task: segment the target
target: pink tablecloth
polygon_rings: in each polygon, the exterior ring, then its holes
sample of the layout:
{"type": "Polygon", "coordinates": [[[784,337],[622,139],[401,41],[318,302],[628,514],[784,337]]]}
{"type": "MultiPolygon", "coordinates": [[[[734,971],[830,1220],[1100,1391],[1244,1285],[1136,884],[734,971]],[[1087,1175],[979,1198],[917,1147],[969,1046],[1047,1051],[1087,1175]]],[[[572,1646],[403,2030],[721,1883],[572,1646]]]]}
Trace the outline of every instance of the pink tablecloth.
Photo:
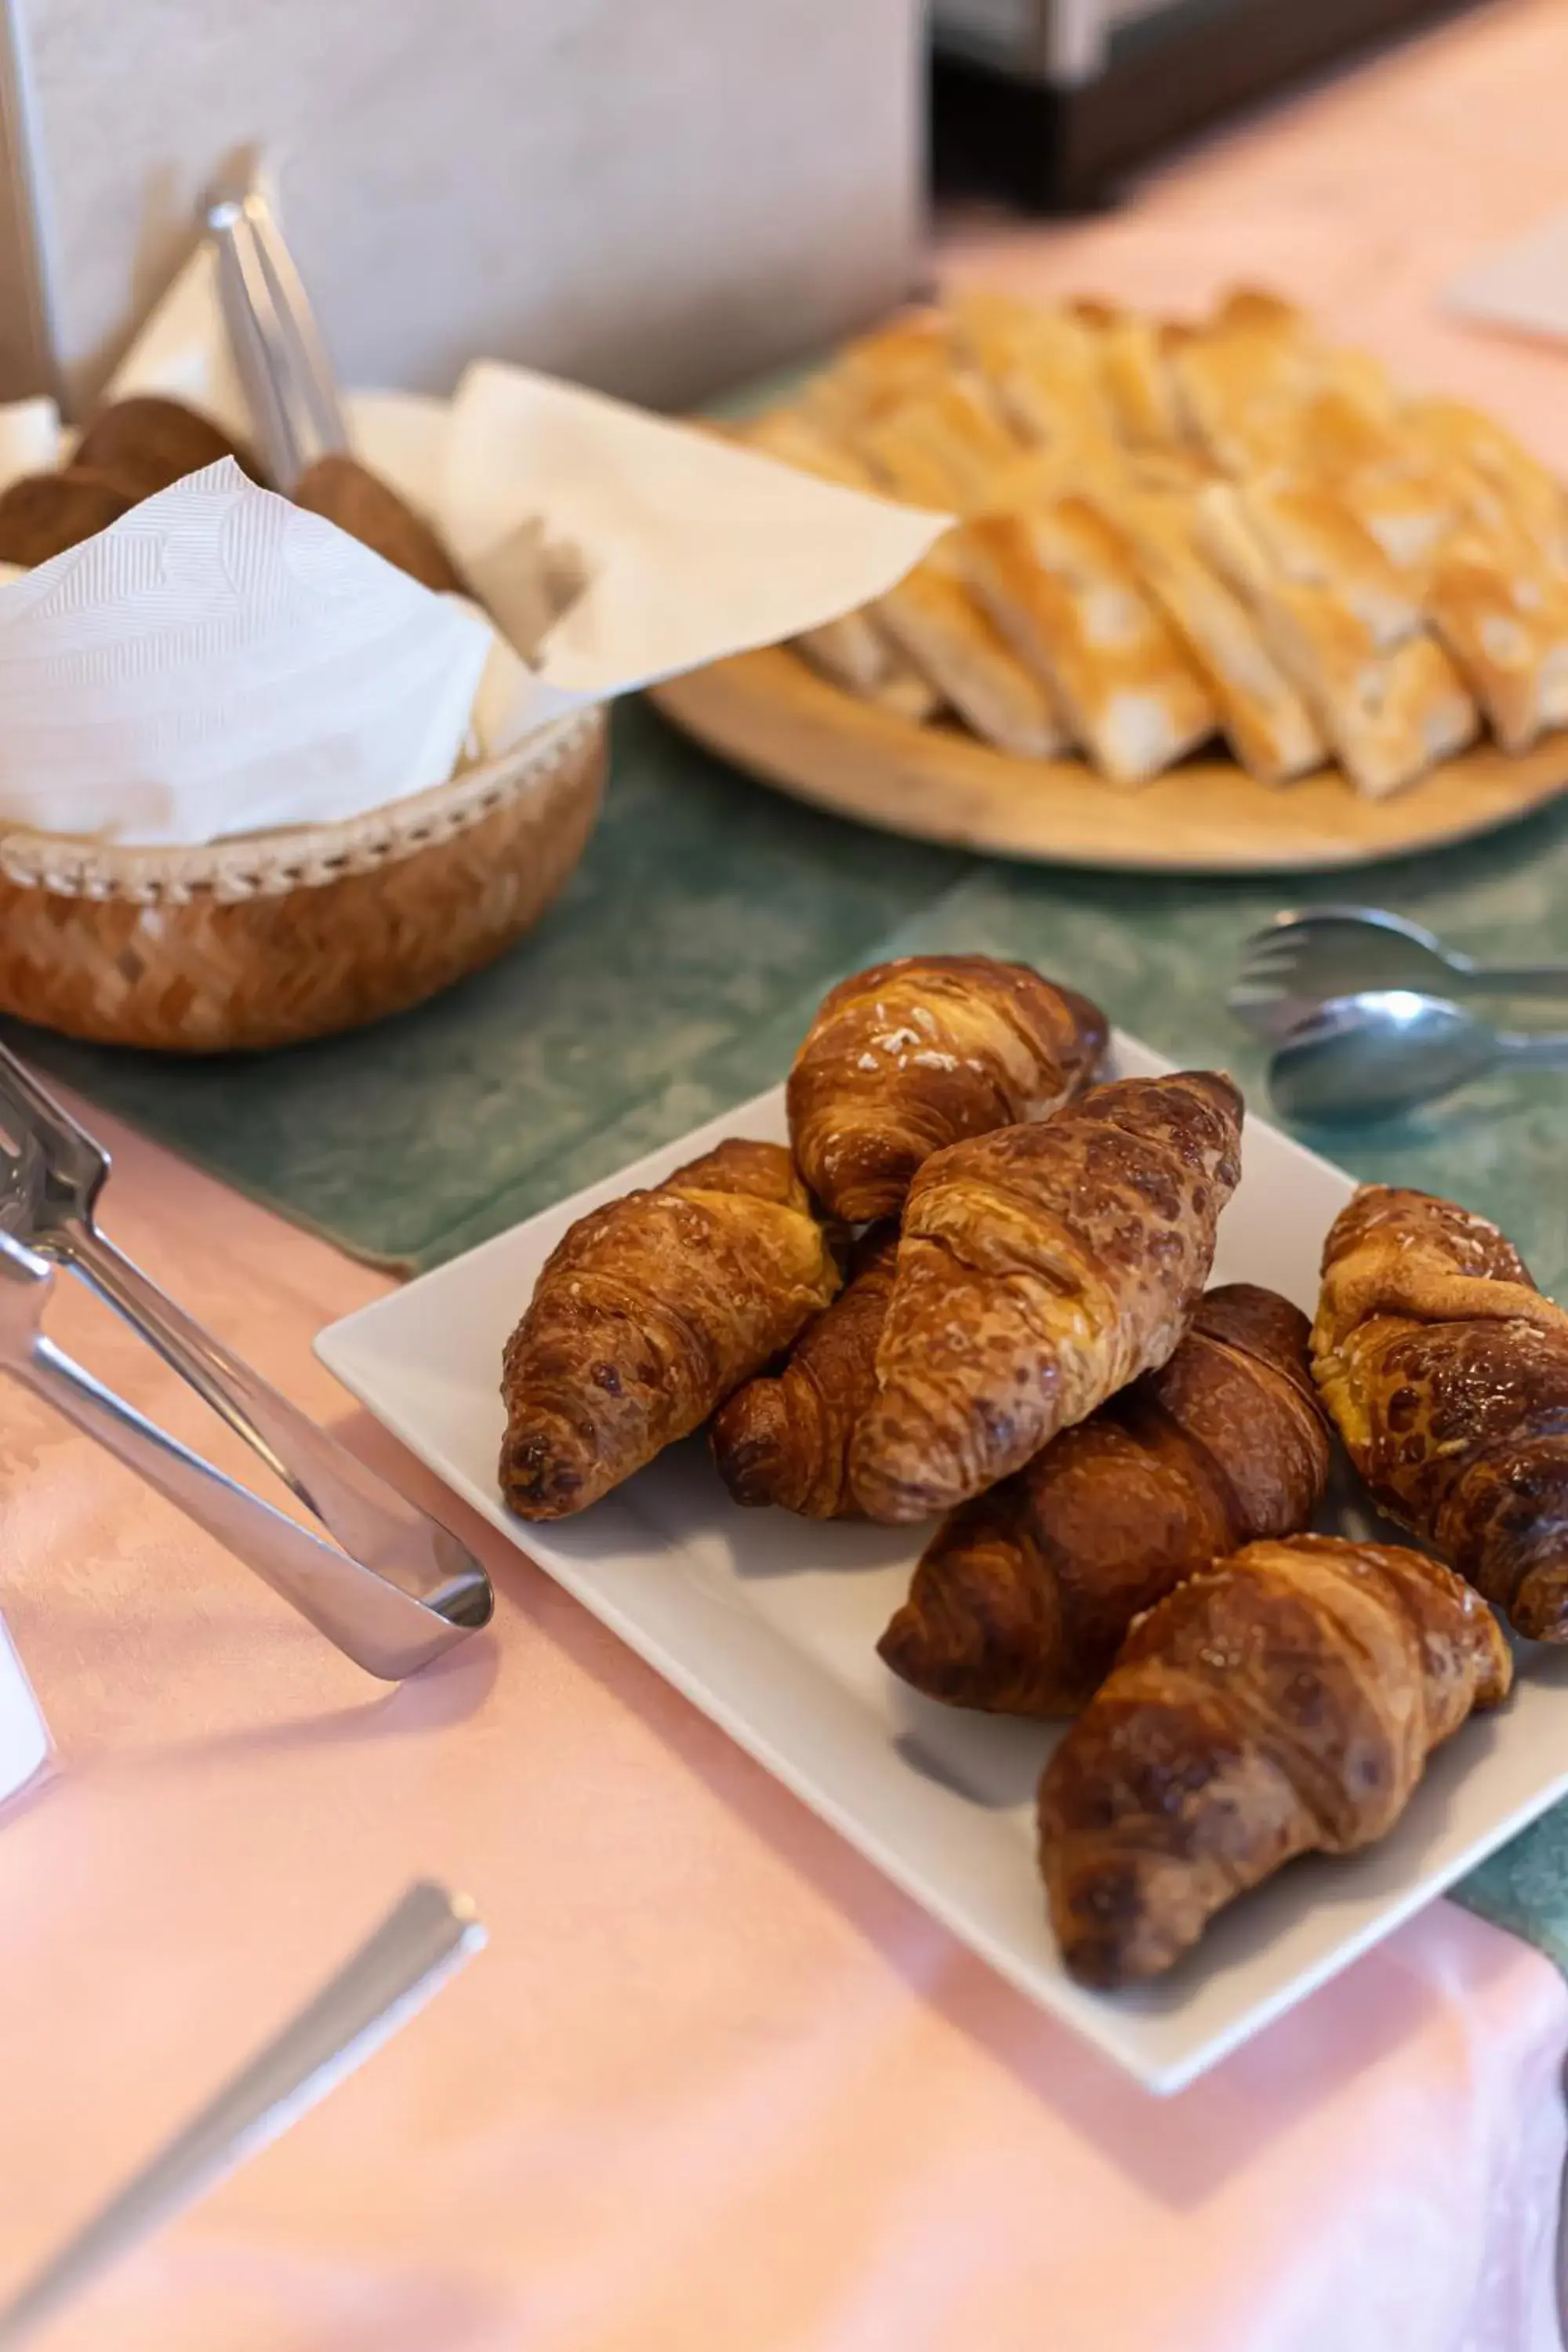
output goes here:
{"type": "MultiPolygon", "coordinates": [[[[60,1743],[57,1779],[0,1822],[0,2285],[17,2276],[283,2016],[416,1873],[435,1872],[477,1897],[493,1947],[367,2070],[198,2210],[127,2262],[48,2340],[125,2352],[1549,2352],[1568,1989],[1534,1951],[1442,1904],[1184,2098],[1152,2103],[994,1979],[505,1545],[474,1528],[501,1588],[496,1632],[394,1694],[363,1679],[231,1560],[19,1391],[5,1392],[0,1597],[60,1743]]],[[[134,1139],[119,1139],[110,1223],[128,1246],[310,1409],[341,1415],[346,1402],[308,1353],[313,1328],[376,1293],[380,1279],[134,1139]]],[[[106,1315],[65,1291],[56,1332],[181,1433],[211,1439],[200,1407],[106,1315]]],[[[387,1460],[396,1450],[352,1416],[351,1434],[387,1460]]]]}

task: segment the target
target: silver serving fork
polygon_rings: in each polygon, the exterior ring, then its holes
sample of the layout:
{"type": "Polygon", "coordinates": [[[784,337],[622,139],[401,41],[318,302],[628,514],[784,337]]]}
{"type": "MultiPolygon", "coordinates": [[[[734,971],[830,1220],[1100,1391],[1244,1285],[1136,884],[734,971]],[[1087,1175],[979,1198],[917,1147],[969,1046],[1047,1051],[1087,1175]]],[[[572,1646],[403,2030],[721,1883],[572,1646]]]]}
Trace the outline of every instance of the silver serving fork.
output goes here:
{"type": "Polygon", "coordinates": [[[386,1680],[406,1677],[489,1621],[494,1594],[485,1570],[461,1541],[374,1472],[189,1316],[97,1228],[96,1205],[111,1164],[107,1151],[5,1046],[0,1048],[0,1365],[47,1398],[236,1553],[358,1664],[386,1680]],[[57,1349],[38,1326],[52,1278],[50,1260],[68,1265],[121,1315],[253,1449],[343,1548],[333,1549],[146,1421],[57,1349]]]}
{"type": "Polygon", "coordinates": [[[1236,982],[1227,996],[1228,1009],[1243,1025],[1269,1042],[1280,1043],[1323,1004],[1368,991],[1407,990],[1449,1001],[1502,997],[1568,1001],[1568,965],[1489,966],[1448,947],[1433,932],[1388,910],[1347,905],[1325,905],[1280,914],[1247,940],[1236,982]]]}

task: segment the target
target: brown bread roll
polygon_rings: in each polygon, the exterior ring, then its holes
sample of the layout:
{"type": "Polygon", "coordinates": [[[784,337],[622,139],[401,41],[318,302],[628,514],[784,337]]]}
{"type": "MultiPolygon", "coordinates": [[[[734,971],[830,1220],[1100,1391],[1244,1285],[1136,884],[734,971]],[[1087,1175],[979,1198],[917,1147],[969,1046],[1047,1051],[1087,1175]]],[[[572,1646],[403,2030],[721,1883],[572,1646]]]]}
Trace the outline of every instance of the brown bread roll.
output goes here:
{"type": "Polygon", "coordinates": [[[74,465],[57,472],[18,478],[0,496],[0,562],[32,569],[103,530],[138,503],[139,495],[132,486],[90,467],[74,465]]]}
{"type": "Polygon", "coordinates": [[[100,410],[83,432],[73,463],[108,473],[134,490],[138,499],[148,497],[225,457],[233,458],[253,478],[259,478],[255,459],[209,419],[175,400],[140,394],[113,403],[100,410]]]}
{"type": "Polygon", "coordinates": [[[292,493],[294,503],[324,517],[433,592],[468,593],[466,585],[435,532],[390,486],[348,454],[333,453],[321,457],[301,476],[292,493]]]}

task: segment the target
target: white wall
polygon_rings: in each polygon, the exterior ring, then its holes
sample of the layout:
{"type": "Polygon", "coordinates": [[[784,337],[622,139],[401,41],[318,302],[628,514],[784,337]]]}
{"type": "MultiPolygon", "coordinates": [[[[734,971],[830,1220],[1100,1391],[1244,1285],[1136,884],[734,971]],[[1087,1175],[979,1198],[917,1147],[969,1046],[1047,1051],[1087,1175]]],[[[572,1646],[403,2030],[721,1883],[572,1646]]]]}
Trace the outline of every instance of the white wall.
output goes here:
{"type": "Polygon", "coordinates": [[[88,398],[185,247],[194,200],[228,150],[264,138],[277,155],[287,226],[345,380],[444,390],[474,352],[513,356],[658,402],[679,403],[815,346],[896,301],[916,278],[921,116],[917,0],[11,0],[32,109],[46,282],[58,357],[73,399],[88,398]]]}

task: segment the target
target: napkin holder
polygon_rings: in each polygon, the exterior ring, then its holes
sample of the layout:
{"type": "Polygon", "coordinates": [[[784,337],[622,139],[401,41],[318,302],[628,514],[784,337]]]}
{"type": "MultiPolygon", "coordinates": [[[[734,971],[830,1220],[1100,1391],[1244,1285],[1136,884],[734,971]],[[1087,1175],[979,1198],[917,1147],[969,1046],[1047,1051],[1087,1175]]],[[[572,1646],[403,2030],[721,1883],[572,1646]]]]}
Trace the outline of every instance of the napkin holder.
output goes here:
{"type": "Polygon", "coordinates": [[[273,1047],[331,1034],[418,1003],[499,955],[526,931],[558,895],[580,858],[599,812],[608,752],[605,712],[593,707],[559,719],[502,755],[462,771],[438,786],[356,818],[185,847],[129,847],[13,828],[0,832],[0,1011],[84,1040],[189,1054],[273,1047]]]}

